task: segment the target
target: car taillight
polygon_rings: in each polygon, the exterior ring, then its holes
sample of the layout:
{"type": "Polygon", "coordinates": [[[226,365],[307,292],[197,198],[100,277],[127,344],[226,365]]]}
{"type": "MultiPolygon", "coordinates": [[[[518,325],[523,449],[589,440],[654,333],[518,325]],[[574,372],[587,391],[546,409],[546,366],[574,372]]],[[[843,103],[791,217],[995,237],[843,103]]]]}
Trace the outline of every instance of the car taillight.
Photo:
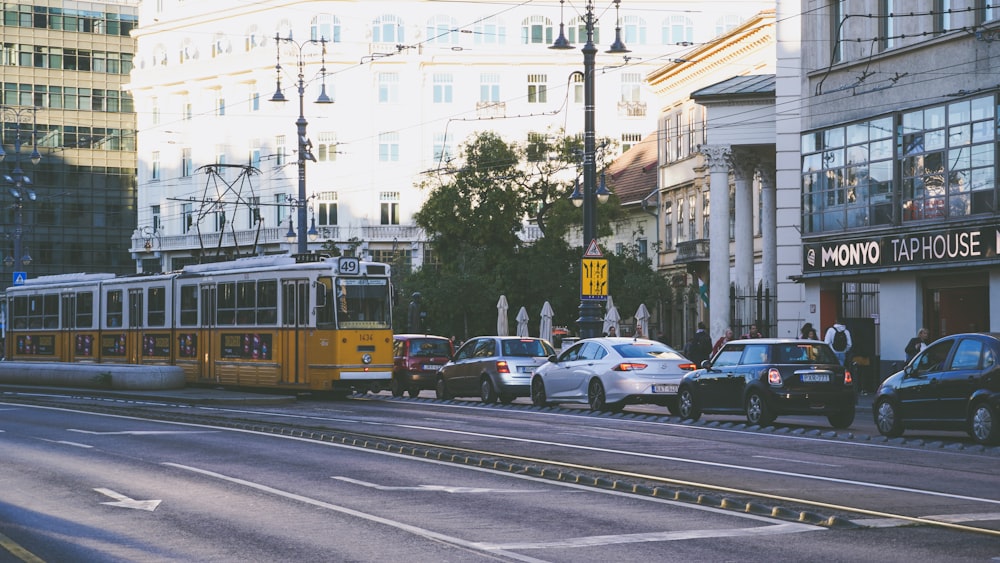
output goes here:
{"type": "Polygon", "coordinates": [[[782,377],[779,370],[775,368],[770,368],[768,371],[768,383],[771,385],[782,385],[782,377]]]}
{"type": "Polygon", "coordinates": [[[617,371],[632,371],[645,369],[647,366],[647,364],[639,363],[620,363],[612,368],[612,370],[617,371]]]}
{"type": "Polygon", "coordinates": [[[686,371],[692,371],[699,368],[693,363],[682,363],[678,365],[679,369],[686,371]]]}
{"type": "Polygon", "coordinates": [[[497,373],[510,373],[508,362],[502,360],[496,362],[497,373]]]}
{"type": "Polygon", "coordinates": [[[844,384],[846,385],[851,384],[853,383],[853,379],[851,374],[849,370],[845,370],[844,377],[844,384]]]}

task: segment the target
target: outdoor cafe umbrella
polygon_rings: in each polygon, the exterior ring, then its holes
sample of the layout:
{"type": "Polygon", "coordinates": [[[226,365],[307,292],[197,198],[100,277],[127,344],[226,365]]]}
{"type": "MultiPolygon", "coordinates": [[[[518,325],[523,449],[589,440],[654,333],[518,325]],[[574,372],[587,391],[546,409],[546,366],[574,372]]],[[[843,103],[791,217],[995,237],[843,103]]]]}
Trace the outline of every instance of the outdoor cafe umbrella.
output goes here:
{"type": "Polygon", "coordinates": [[[529,331],[528,327],[529,317],[525,307],[522,306],[519,311],[516,317],[517,324],[516,331],[517,336],[522,337],[529,337],[529,331]]]}
{"type": "Polygon", "coordinates": [[[650,338],[649,331],[649,324],[650,312],[643,302],[635,313],[636,325],[636,336],[646,338],[650,338]]]}
{"type": "Polygon", "coordinates": [[[497,331],[497,335],[502,336],[508,336],[509,332],[507,315],[508,309],[508,303],[505,296],[501,295],[496,305],[498,310],[497,331]]]}
{"type": "Polygon", "coordinates": [[[541,312],[541,318],[539,330],[539,337],[549,342],[552,342],[552,335],[553,329],[552,320],[554,316],[554,312],[548,300],[544,302],[541,312]]]}
{"type": "Polygon", "coordinates": [[[611,296],[609,296],[607,300],[607,311],[604,318],[603,331],[606,335],[608,333],[610,328],[614,327],[616,335],[620,335],[620,328],[619,324],[621,320],[620,314],[617,308],[613,303],[611,296]]]}

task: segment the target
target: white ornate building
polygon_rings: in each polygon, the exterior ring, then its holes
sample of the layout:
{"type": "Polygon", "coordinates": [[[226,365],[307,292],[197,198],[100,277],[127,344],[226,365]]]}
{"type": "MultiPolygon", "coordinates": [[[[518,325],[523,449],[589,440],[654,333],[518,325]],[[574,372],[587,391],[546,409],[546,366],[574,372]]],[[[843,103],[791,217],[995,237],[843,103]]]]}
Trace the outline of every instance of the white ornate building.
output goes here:
{"type": "MultiPolygon", "coordinates": [[[[138,271],[170,270],[207,256],[295,251],[285,233],[305,226],[289,222],[298,203],[308,205],[309,228],[315,223],[318,236],[310,251],[327,244],[382,260],[403,254],[416,267],[429,258],[424,236],[411,219],[427,195],[416,186],[446,169],[462,142],[477,131],[492,130],[518,143],[563,129],[574,135],[583,131],[583,57],[580,50],[548,50],[564,21],[566,37],[578,48],[585,42],[585,7],[581,2],[507,5],[483,2],[441,3],[421,0],[264,2],[159,0],[141,4],[136,62],[128,88],[135,99],[138,125],[138,228],[130,244],[138,271]],[[306,202],[299,202],[297,136],[299,63],[301,59],[303,109],[313,161],[306,162],[306,202]],[[276,35],[302,44],[301,50],[281,41],[280,71],[276,73],[276,35]],[[287,103],[271,103],[278,77],[287,103]],[[323,87],[333,104],[314,104],[323,87]],[[243,165],[252,165],[259,174],[244,175],[243,165]]],[[[595,5],[597,136],[615,139],[621,152],[656,129],[657,110],[644,79],[649,73],[734,27],[770,3],[741,1],[712,3],[712,10],[691,10],[691,3],[668,0],[622,0],[618,11],[612,1],[595,5]],[[616,37],[616,26],[631,53],[624,57],[603,53],[616,37]]]]}

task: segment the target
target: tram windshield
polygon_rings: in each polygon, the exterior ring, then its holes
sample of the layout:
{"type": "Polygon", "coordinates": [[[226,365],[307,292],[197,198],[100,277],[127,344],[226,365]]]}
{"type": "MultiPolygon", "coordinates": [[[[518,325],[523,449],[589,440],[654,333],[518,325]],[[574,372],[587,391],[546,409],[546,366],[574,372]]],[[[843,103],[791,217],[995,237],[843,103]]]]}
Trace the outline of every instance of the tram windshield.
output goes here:
{"type": "Polygon", "coordinates": [[[334,287],[333,298],[326,301],[325,306],[330,314],[322,316],[336,319],[336,327],[342,329],[386,329],[391,328],[390,294],[388,278],[338,277],[333,279],[334,287]]]}

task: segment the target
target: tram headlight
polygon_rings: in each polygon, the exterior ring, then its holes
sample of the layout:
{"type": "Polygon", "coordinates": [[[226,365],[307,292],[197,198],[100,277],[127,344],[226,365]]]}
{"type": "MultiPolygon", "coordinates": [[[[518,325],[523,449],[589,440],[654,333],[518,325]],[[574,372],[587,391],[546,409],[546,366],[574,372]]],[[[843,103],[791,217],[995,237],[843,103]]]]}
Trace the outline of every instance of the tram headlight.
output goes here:
{"type": "Polygon", "coordinates": [[[362,362],[365,364],[369,364],[372,362],[372,358],[371,354],[365,353],[362,357],[362,362]]]}

